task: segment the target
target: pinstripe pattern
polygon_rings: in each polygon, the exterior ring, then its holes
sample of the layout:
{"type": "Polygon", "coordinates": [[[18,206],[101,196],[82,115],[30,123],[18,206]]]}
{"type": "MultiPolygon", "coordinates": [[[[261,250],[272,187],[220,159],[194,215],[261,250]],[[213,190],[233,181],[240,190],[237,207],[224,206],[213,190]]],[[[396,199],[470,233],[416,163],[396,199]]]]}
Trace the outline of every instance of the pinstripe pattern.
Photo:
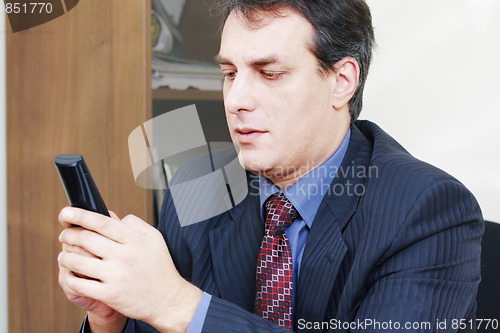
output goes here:
{"type": "MultiPolygon", "coordinates": [[[[374,124],[366,121],[358,121],[352,128],[351,141],[340,170],[332,184],[331,189],[357,185],[365,191],[362,196],[330,191],[324,198],[310,232],[303,256],[294,317],[296,331],[312,332],[316,330],[300,330],[299,320],[312,321],[328,321],[333,318],[345,321],[368,318],[380,321],[397,321],[402,322],[448,320],[448,331],[452,331],[449,322],[453,319],[474,318],[475,298],[480,277],[480,240],[483,229],[483,222],[477,202],[464,186],[447,174],[410,156],[400,145],[374,124]],[[372,168],[374,174],[344,172],[349,168],[372,168]]],[[[164,235],[176,265],[183,276],[204,290],[213,295],[204,326],[204,332],[287,332],[250,313],[254,305],[256,259],[265,228],[259,213],[256,183],[249,187],[249,195],[242,203],[230,211],[204,222],[181,228],[176,217],[175,209],[167,194],[164,204],[159,228],[164,235]]],[[[249,174],[249,181],[255,181],[256,177],[249,174]]],[[[438,331],[434,326],[426,332],[438,331]]],[[[364,328],[363,332],[376,331],[364,328]]]]}

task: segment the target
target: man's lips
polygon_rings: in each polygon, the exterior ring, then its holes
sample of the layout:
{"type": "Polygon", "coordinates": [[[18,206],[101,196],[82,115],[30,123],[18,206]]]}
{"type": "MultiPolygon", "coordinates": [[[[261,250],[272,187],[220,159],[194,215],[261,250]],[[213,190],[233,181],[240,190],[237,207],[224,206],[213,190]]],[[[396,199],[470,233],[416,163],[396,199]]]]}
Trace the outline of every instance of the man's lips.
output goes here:
{"type": "Polygon", "coordinates": [[[249,144],[253,142],[266,133],[267,133],[267,131],[257,130],[259,129],[247,128],[236,128],[235,131],[237,135],[237,139],[240,144],[249,144]]]}

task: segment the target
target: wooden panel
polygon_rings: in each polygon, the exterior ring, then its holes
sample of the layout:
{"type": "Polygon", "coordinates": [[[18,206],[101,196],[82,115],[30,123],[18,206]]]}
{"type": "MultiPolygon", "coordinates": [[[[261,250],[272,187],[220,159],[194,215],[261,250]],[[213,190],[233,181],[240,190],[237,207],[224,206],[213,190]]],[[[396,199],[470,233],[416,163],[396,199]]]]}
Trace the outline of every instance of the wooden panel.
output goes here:
{"type": "Polygon", "coordinates": [[[59,153],[83,153],[108,207],[120,216],[131,213],[152,221],[150,193],[135,186],[129,160],[127,142],[128,134],[136,127],[150,118],[151,110],[149,24],[150,0],[134,1],[112,0],[86,0],[58,19],[32,29],[17,33],[7,33],[8,218],[9,284],[9,308],[10,332],[76,332],[84,314],[66,299],[58,284],[56,258],[61,248],[57,238],[62,229],[57,221],[57,214],[67,201],[53,164],[53,157],[59,153]]]}

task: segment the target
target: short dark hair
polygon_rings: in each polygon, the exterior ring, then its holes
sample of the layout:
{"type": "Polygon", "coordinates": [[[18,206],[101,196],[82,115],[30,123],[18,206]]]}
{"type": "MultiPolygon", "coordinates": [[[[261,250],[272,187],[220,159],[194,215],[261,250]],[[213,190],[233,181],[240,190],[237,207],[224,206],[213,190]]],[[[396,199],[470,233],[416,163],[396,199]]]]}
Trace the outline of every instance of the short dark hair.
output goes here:
{"type": "Polygon", "coordinates": [[[279,16],[282,9],[292,9],[307,19],[312,25],[315,31],[315,35],[311,50],[318,60],[321,70],[328,73],[333,70],[335,63],[347,56],[355,57],[360,67],[360,76],[357,89],[350,102],[351,121],[357,120],[362,108],[362,98],[364,86],[367,76],[372,55],[372,49],[375,42],[370,9],[364,0],[219,0],[217,6],[222,16],[222,25],[232,11],[238,11],[250,22],[260,19],[255,14],[259,11],[264,11],[279,16]]]}

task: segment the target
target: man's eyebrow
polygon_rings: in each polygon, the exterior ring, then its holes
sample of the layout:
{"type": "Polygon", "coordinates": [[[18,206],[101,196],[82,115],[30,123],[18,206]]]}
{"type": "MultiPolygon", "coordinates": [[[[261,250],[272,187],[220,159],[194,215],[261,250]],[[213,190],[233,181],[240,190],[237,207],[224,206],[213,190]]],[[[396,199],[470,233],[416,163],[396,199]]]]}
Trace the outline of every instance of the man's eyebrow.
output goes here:
{"type": "MultiPolygon", "coordinates": [[[[271,64],[277,64],[281,63],[281,62],[276,55],[271,55],[269,56],[268,56],[252,60],[249,61],[250,65],[252,66],[259,67],[265,66],[271,64]]],[[[227,58],[226,58],[222,56],[218,55],[215,58],[215,62],[220,65],[233,65],[232,61],[227,58]]]]}
{"type": "Polygon", "coordinates": [[[254,66],[259,66],[257,67],[265,66],[271,64],[280,63],[280,62],[277,56],[273,55],[272,55],[258,59],[253,60],[251,63],[254,66]]]}
{"type": "Polygon", "coordinates": [[[232,65],[232,62],[228,59],[218,54],[219,55],[216,55],[214,59],[217,64],[220,65],[232,65]]]}

